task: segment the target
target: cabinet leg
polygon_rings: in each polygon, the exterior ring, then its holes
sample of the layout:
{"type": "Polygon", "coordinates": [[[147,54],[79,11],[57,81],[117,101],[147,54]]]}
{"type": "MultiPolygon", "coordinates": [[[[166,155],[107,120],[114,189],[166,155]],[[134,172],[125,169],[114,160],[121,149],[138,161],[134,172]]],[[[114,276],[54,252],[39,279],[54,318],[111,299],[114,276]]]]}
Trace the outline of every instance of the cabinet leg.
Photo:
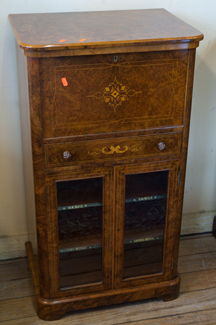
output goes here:
{"type": "Polygon", "coordinates": [[[177,299],[179,295],[179,292],[175,293],[166,294],[159,297],[165,302],[171,301],[177,299]]]}
{"type": "Polygon", "coordinates": [[[52,321],[59,320],[64,316],[65,312],[59,312],[61,311],[55,312],[54,313],[51,309],[49,312],[47,312],[42,309],[40,311],[39,308],[37,313],[39,318],[46,321],[52,321]]]}
{"type": "Polygon", "coordinates": [[[174,286],[167,287],[164,292],[163,292],[159,295],[157,296],[165,302],[171,301],[176,299],[177,298],[178,298],[180,290],[180,277],[179,275],[179,280],[177,282],[174,286]]]}

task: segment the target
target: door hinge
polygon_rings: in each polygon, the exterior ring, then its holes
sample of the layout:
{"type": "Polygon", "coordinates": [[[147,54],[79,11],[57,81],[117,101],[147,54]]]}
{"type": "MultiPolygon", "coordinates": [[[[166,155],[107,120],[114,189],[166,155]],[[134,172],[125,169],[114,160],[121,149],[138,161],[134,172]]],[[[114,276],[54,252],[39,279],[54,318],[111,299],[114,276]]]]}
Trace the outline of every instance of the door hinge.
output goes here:
{"type": "Polygon", "coordinates": [[[178,186],[180,186],[180,177],[181,173],[179,171],[178,176],[178,186]]]}
{"type": "Polygon", "coordinates": [[[45,187],[45,201],[47,201],[47,187],[45,187]]]}

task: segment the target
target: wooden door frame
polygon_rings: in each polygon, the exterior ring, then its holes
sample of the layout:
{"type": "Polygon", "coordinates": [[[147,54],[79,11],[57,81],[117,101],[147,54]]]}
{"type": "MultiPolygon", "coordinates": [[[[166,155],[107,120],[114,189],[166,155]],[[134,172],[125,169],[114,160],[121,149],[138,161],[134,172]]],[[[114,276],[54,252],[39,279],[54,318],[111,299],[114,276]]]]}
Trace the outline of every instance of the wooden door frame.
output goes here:
{"type": "Polygon", "coordinates": [[[48,258],[49,268],[50,292],[50,298],[55,298],[83,294],[87,294],[95,292],[99,292],[112,289],[113,259],[113,203],[114,201],[112,188],[113,186],[113,168],[96,168],[86,169],[77,167],[79,168],[71,168],[63,169],[47,172],[45,176],[45,182],[47,189],[47,205],[46,203],[47,211],[47,234],[48,250],[49,254],[48,258]],[[59,264],[58,241],[58,225],[57,202],[57,192],[56,181],[65,181],[81,179],[94,178],[96,177],[103,177],[103,204],[102,237],[102,283],[94,283],[86,285],[82,285],[65,290],[60,290],[59,275],[59,264]]]}
{"type": "Polygon", "coordinates": [[[116,166],[115,169],[116,204],[115,209],[115,250],[114,265],[115,269],[114,284],[114,289],[133,287],[174,279],[178,274],[174,274],[174,269],[173,264],[177,262],[177,256],[175,256],[174,247],[179,244],[175,240],[174,233],[179,230],[172,231],[174,230],[176,223],[176,218],[181,218],[177,211],[178,201],[177,202],[179,188],[178,183],[179,161],[162,161],[150,163],[140,163],[121,166],[116,166]],[[131,278],[123,279],[123,263],[124,241],[124,222],[125,188],[125,176],[126,174],[154,172],[155,171],[169,171],[168,182],[168,187],[167,194],[168,192],[164,238],[163,259],[163,265],[161,273],[147,275],[131,278]]]}

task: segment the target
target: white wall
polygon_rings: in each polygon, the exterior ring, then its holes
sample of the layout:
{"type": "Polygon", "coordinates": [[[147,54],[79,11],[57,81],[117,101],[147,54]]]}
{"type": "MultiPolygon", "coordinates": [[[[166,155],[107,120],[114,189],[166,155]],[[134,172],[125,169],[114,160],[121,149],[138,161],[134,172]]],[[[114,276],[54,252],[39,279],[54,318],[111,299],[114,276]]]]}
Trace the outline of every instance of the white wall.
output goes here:
{"type": "MultiPolygon", "coordinates": [[[[72,0],[63,0],[59,1],[51,0],[1,0],[0,5],[0,128],[0,251],[0,258],[13,258],[24,254],[24,242],[27,236],[24,189],[22,163],[22,149],[20,131],[16,63],[14,36],[8,20],[7,15],[13,13],[25,13],[71,11],[112,10],[129,9],[164,8],[203,32],[205,37],[197,51],[190,137],[184,205],[185,220],[192,219],[191,231],[195,232],[204,229],[210,230],[212,219],[216,209],[216,148],[215,144],[216,136],[216,13],[216,0],[210,0],[128,0],[72,0]],[[207,229],[203,223],[208,220],[207,229]],[[195,222],[197,228],[192,230],[195,222]]],[[[182,232],[187,233],[187,229],[182,232]]]]}

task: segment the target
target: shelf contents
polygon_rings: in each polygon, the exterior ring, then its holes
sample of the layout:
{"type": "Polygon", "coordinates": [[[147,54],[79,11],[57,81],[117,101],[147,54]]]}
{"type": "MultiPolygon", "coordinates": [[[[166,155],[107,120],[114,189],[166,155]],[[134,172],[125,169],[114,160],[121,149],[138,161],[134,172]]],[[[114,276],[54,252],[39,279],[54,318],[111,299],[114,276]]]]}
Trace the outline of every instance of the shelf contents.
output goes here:
{"type": "MultiPolygon", "coordinates": [[[[101,247],[102,223],[101,215],[102,213],[102,207],[88,207],[90,208],[64,211],[59,211],[59,253],[74,251],[92,249],[101,247]]],[[[166,203],[166,199],[158,199],[160,200],[131,202],[128,205],[127,213],[125,216],[125,238],[124,242],[125,244],[156,240],[162,238],[164,225],[164,217],[165,211],[164,206],[166,203]],[[131,223],[133,223],[133,227],[131,227],[131,223]]]]}
{"type": "Polygon", "coordinates": [[[168,178],[168,171],[160,171],[162,172],[157,172],[134,174],[126,175],[126,190],[124,229],[124,249],[123,272],[123,277],[124,279],[132,277],[162,272],[163,258],[164,235],[166,214],[168,178]],[[139,200],[140,197],[145,199],[146,193],[151,200],[139,200]],[[127,202],[127,197],[131,197],[131,203],[127,202]],[[135,197],[139,192],[139,198],[135,197]],[[131,264],[127,264],[129,260],[131,264]]]}
{"type": "Polygon", "coordinates": [[[102,282],[102,224],[103,204],[102,200],[103,190],[103,177],[95,178],[57,182],[58,224],[59,246],[59,260],[60,290],[79,285],[84,285],[88,283],[102,282]],[[88,264],[88,270],[85,268],[88,264]]]}
{"type": "MultiPolygon", "coordinates": [[[[102,206],[101,178],[94,178],[86,180],[79,180],[63,182],[58,182],[58,211],[61,211],[77,209],[92,207],[102,206]]],[[[166,190],[164,190],[164,176],[162,172],[155,172],[153,178],[149,173],[141,174],[135,174],[131,180],[131,175],[127,175],[126,184],[127,189],[125,201],[127,203],[143,201],[149,201],[161,199],[166,198],[166,190]],[[144,179],[140,176],[145,175],[144,179]],[[128,188],[127,184],[131,183],[128,188]],[[143,189],[143,185],[145,186],[143,189]]]]}
{"type": "MultiPolygon", "coordinates": [[[[90,273],[89,284],[90,278],[100,282],[99,274],[101,274],[102,230],[103,201],[102,189],[103,179],[98,178],[75,180],[57,183],[58,203],[59,256],[60,262],[60,279],[61,287],[63,288],[77,284],[86,284],[86,278],[83,274],[82,265],[86,265],[87,261],[95,260],[95,256],[97,256],[97,263],[95,264],[94,271],[90,273]],[[71,267],[67,266],[73,263],[75,270],[70,271],[71,267]],[[75,260],[79,268],[74,264],[75,260]]],[[[162,262],[165,220],[166,212],[168,172],[164,172],[144,173],[140,174],[126,175],[126,179],[124,229],[124,264],[123,277],[126,278],[134,275],[148,274],[148,272],[160,273],[162,266],[162,262]],[[152,255],[150,261],[146,261],[144,256],[147,252],[148,257],[150,250],[152,255]],[[128,258],[132,263],[127,263],[128,258]],[[142,257],[138,258],[138,252],[142,257]],[[134,257],[129,259],[130,254],[134,257]]]]}
{"type": "MultiPolygon", "coordinates": [[[[91,207],[95,207],[102,206],[102,203],[96,202],[94,203],[82,204],[59,207],[58,206],[58,211],[62,211],[69,210],[79,209],[91,207]]],[[[166,198],[166,194],[162,194],[164,195],[159,195],[143,197],[139,197],[130,199],[126,199],[125,202],[126,203],[136,202],[145,201],[149,201],[161,199],[166,198]]]]}

